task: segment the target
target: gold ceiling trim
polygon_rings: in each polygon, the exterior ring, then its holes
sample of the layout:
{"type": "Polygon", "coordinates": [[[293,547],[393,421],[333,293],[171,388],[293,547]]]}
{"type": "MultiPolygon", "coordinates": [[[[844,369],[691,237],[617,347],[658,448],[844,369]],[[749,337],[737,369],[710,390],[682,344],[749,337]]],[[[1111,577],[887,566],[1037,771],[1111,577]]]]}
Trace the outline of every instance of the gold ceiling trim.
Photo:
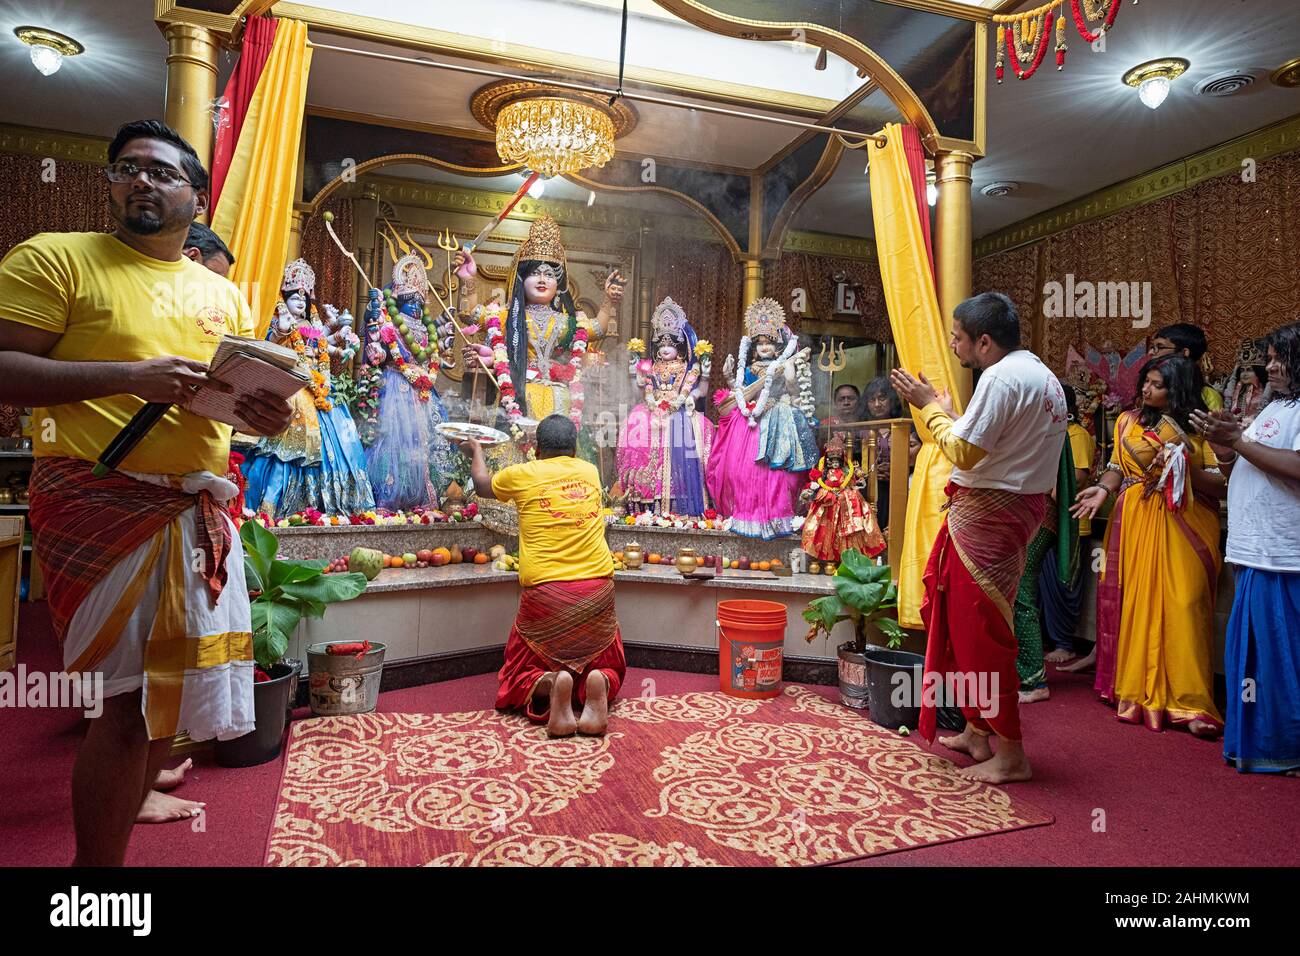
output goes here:
{"type": "Polygon", "coordinates": [[[155,0],[154,21],[160,25],[176,23],[191,25],[211,30],[228,38],[239,27],[240,17],[232,14],[222,14],[189,8],[172,0],[155,0]]]}
{"type": "Polygon", "coordinates": [[[973,248],[973,259],[978,259],[1033,243],[1082,223],[1101,218],[1177,193],[1207,180],[1242,171],[1245,160],[1261,161],[1300,148],[1300,119],[1299,115],[1163,166],[1144,174],[1109,186],[999,230],[976,241],[973,248]]]}
{"type": "Polygon", "coordinates": [[[840,258],[846,258],[876,261],[877,255],[875,243],[872,239],[798,230],[789,230],[785,236],[781,251],[840,258]]]}
{"type": "Polygon", "coordinates": [[[1287,88],[1300,87],[1300,56],[1282,64],[1270,73],[1270,82],[1280,87],[1287,88]]]}
{"type": "Polygon", "coordinates": [[[917,128],[927,151],[934,152],[934,141],[939,134],[936,124],[922,101],[904,80],[875,52],[855,39],[821,25],[803,22],[772,23],[722,14],[693,0],[654,0],[660,5],[682,19],[710,32],[735,38],[774,41],[789,40],[797,32],[811,44],[833,51],[854,65],[868,70],[868,79],[874,80],[898,108],[908,122],[917,128]]]}
{"type": "MultiPolygon", "coordinates": [[[[818,120],[820,125],[832,125],[840,119],[879,88],[874,80],[867,79],[862,85],[839,102],[836,107],[818,120]]],[[[812,130],[805,130],[778,150],[755,170],[759,175],[764,175],[818,133],[812,130]]]]}
{"type": "Polygon", "coordinates": [[[309,206],[313,214],[336,191],[373,169],[391,165],[405,164],[424,165],[463,175],[479,177],[502,175],[518,171],[523,167],[519,164],[488,168],[464,167],[426,154],[402,153],[375,157],[357,164],[325,184],[313,198],[309,206]]]}
{"type": "MultiPolygon", "coordinates": [[[[440,53],[517,70],[545,71],[569,81],[603,82],[618,77],[618,61],[586,57],[562,56],[554,52],[513,43],[495,41],[296,3],[278,2],[273,14],[300,20],[317,30],[424,52],[440,53]]],[[[677,72],[630,66],[625,72],[624,86],[645,86],[673,94],[738,106],[783,111],[802,116],[820,115],[835,106],[834,100],[764,89],[750,85],[713,81],[677,72]]]]}
{"type": "Polygon", "coordinates": [[[11,124],[0,124],[0,152],[103,165],[107,164],[107,151],[110,140],[66,132],[28,127],[11,124]]]}

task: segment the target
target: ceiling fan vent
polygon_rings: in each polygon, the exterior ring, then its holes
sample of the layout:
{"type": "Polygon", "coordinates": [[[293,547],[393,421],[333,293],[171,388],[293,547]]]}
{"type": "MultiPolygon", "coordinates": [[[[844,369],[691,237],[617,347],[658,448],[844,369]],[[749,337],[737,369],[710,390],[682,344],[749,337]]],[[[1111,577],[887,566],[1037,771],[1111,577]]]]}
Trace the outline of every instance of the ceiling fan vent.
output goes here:
{"type": "Polygon", "coordinates": [[[997,181],[983,186],[980,191],[983,195],[991,197],[1005,197],[1015,192],[1019,187],[1018,182],[1006,181],[997,181]]]}
{"type": "Polygon", "coordinates": [[[1231,95],[1254,83],[1256,78],[1252,73],[1238,69],[1233,69],[1220,72],[1205,78],[1198,82],[1195,87],[1195,94],[1221,97],[1231,95]]]}

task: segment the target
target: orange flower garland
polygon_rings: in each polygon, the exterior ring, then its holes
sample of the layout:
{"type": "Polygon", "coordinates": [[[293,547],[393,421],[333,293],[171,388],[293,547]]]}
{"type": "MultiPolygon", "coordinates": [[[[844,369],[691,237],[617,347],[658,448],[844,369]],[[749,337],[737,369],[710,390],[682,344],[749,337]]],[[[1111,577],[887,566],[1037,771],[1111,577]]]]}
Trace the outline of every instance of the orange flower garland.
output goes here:
{"type": "Polygon", "coordinates": [[[314,357],[308,358],[305,338],[296,327],[291,335],[291,344],[301,363],[308,368],[312,381],[311,390],[315,407],[321,411],[328,412],[333,408],[329,400],[330,385],[329,380],[329,371],[330,367],[328,351],[316,347],[314,357]],[[313,360],[316,367],[312,367],[313,360]]]}

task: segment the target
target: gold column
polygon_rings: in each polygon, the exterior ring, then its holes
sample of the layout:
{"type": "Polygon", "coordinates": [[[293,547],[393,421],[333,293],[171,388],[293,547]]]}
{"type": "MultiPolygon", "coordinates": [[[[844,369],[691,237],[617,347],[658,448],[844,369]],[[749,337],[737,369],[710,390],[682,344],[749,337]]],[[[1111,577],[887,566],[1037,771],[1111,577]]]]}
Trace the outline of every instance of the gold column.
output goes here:
{"type": "Polygon", "coordinates": [[[764,290],[764,272],[761,260],[746,260],[742,263],[744,271],[744,280],[742,309],[746,309],[755,301],[763,296],[764,290]]]}
{"type": "Polygon", "coordinates": [[[301,209],[295,209],[291,216],[290,229],[286,251],[286,261],[291,261],[299,257],[301,253],[302,234],[308,214],[308,206],[301,209]]]}
{"type": "MultiPolygon", "coordinates": [[[[217,46],[215,36],[207,29],[186,24],[174,23],[163,26],[162,31],[168,42],[167,71],[164,120],[191,144],[206,169],[211,170],[213,139],[213,117],[211,106],[216,96],[217,64],[217,46]]],[[[208,222],[209,216],[204,214],[201,221],[208,222]]]]}
{"type": "MultiPolygon", "coordinates": [[[[937,157],[937,181],[938,193],[936,230],[937,238],[936,282],[940,308],[946,325],[950,323],[955,306],[972,294],[971,168],[974,160],[973,154],[961,151],[940,152],[937,157]]],[[[969,400],[972,388],[970,371],[961,367],[950,351],[948,355],[956,389],[964,403],[969,400]]]]}
{"type": "Polygon", "coordinates": [[[648,344],[652,339],[652,316],[656,304],[653,300],[657,262],[657,243],[653,228],[642,225],[639,230],[638,295],[636,329],[635,335],[648,344]]]}

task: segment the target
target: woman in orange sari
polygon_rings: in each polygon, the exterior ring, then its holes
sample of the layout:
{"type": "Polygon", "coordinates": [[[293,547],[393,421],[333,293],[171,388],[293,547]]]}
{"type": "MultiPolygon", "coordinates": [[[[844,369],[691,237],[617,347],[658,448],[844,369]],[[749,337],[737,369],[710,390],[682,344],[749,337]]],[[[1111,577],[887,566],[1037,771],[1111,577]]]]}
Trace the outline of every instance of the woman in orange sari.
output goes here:
{"type": "Polygon", "coordinates": [[[1109,495],[1118,495],[1104,540],[1106,558],[1098,593],[1096,691],[1117,706],[1119,719],[1160,731],[1167,724],[1186,727],[1195,735],[1215,739],[1224,726],[1213,699],[1213,616],[1220,557],[1219,501],[1225,495],[1225,483],[1212,450],[1201,436],[1194,434],[1188,419],[1193,410],[1204,408],[1197,391],[1192,363],[1179,355],[1150,359],[1141,370],[1138,408],[1122,413],[1115,427],[1114,455],[1102,480],[1077,495],[1074,516],[1092,518],[1109,495]]]}

